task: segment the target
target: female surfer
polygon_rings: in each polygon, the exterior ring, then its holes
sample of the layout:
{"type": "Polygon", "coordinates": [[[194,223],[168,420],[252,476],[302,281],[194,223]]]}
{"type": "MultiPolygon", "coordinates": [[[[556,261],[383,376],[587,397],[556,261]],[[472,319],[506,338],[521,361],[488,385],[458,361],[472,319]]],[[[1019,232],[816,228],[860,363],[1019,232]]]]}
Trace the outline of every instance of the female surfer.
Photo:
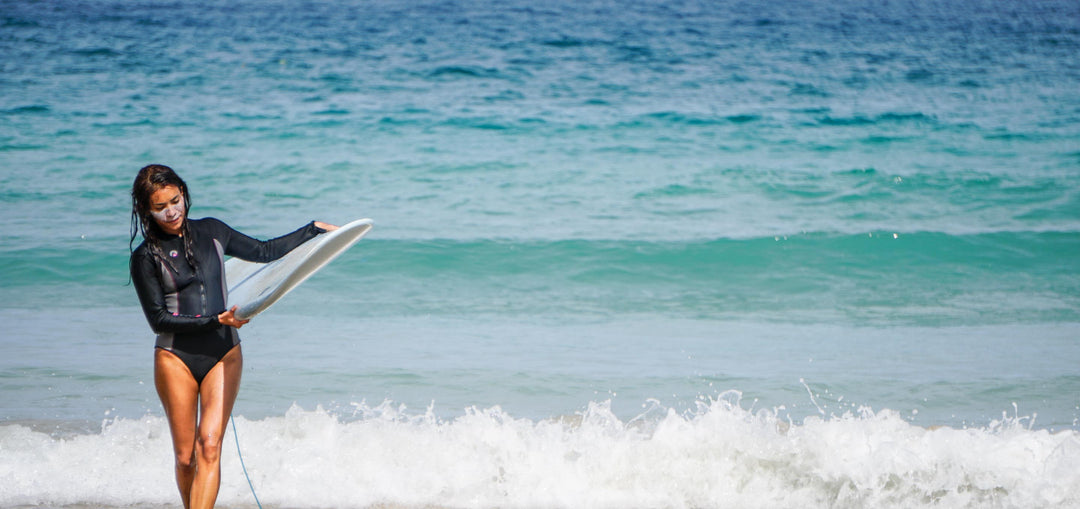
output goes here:
{"type": "Polygon", "coordinates": [[[160,165],[149,165],[139,171],[132,189],[131,245],[140,231],[144,241],[131,251],[130,268],[133,283],[148,322],[157,335],[154,362],[155,385],[169,424],[175,456],[176,481],[185,508],[210,508],[215,504],[220,482],[220,452],[223,436],[239,389],[242,367],[242,357],[237,330],[249,321],[235,318],[236,306],[226,310],[227,292],[224,270],[224,257],[228,255],[255,262],[268,262],[277,259],[304,242],[337,226],[314,221],[287,235],[268,241],[260,241],[242,234],[214,218],[192,219],[188,218],[191,202],[186,184],[171,168],[160,165]]]}

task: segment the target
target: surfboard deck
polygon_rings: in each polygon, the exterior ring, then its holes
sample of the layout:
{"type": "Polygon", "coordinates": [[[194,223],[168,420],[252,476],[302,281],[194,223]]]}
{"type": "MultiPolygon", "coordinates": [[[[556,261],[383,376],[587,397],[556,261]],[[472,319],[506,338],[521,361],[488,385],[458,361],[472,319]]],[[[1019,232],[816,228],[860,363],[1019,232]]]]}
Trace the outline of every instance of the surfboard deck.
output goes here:
{"type": "Polygon", "coordinates": [[[279,259],[268,263],[250,262],[233,257],[225,262],[226,280],[228,288],[228,308],[238,306],[235,316],[240,319],[249,319],[264,311],[286,294],[357,242],[373,227],[373,220],[364,218],[356,220],[342,226],[337,230],[323,234],[302,244],[279,259]]]}

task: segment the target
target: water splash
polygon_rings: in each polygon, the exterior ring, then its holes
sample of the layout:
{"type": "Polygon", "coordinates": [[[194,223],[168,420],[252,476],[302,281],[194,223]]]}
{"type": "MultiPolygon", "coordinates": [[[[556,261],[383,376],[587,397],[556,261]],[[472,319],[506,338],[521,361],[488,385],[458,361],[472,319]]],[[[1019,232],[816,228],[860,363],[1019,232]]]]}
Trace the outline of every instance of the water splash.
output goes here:
{"type": "MultiPolygon", "coordinates": [[[[1063,506],[1080,500],[1080,434],[1073,431],[1055,433],[1031,429],[1032,417],[1005,415],[985,428],[922,428],[908,423],[896,411],[862,409],[827,418],[814,416],[794,424],[779,410],[744,408],[739,392],[731,390],[681,413],[651,400],[641,414],[623,422],[611,410],[610,401],[595,401],[574,415],[541,420],[519,419],[497,407],[472,409],[453,419],[439,419],[432,406],[418,413],[388,401],[374,406],[356,402],[350,415],[293,407],[281,416],[252,421],[237,417],[244,432],[240,438],[251,479],[265,504],[298,507],[367,507],[385,505],[405,507],[776,507],[898,507],[1063,506]]],[[[173,503],[167,427],[162,417],[108,421],[101,432],[58,439],[16,424],[0,427],[0,478],[0,506],[88,504],[106,506],[173,503]]],[[[222,504],[250,504],[250,497],[235,454],[223,458],[222,504]]]]}

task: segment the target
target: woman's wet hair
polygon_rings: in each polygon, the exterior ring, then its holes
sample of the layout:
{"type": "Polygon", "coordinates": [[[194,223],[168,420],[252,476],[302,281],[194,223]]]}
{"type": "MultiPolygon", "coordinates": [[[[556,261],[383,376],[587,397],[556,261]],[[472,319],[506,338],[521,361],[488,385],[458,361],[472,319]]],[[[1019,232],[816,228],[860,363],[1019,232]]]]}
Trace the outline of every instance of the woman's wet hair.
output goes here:
{"type": "Polygon", "coordinates": [[[169,186],[178,188],[184,200],[184,219],[181,229],[183,240],[185,257],[190,265],[195,266],[195,258],[191,252],[190,231],[188,224],[188,215],[191,205],[191,201],[186,183],[168,165],[152,164],[141,168],[135,179],[131,193],[132,201],[132,209],[130,230],[129,251],[133,252],[134,241],[140,232],[152,255],[160,259],[164,258],[161,246],[161,239],[165,233],[151,215],[151,196],[159,190],[169,186]]]}

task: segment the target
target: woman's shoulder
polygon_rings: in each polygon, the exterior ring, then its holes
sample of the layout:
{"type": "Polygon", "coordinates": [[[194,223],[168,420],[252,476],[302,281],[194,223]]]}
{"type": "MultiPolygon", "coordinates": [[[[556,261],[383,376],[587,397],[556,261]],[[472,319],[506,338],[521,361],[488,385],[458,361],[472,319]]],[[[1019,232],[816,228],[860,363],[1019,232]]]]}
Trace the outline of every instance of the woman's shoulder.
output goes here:
{"type": "Polygon", "coordinates": [[[132,267],[139,266],[143,266],[145,267],[154,265],[157,263],[152,249],[149,242],[144,239],[135,249],[131,251],[129,262],[132,267]]]}
{"type": "Polygon", "coordinates": [[[147,240],[143,240],[139,245],[132,250],[131,255],[132,258],[140,257],[145,256],[149,254],[149,248],[147,240]]]}
{"type": "Polygon", "coordinates": [[[225,225],[224,222],[214,217],[204,217],[202,218],[189,218],[188,220],[190,227],[215,227],[221,225],[225,225]]]}
{"type": "Polygon", "coordinates": [[[194,231],[216,233],[230,229],[228,225],[222,221],[213,217],[203,217],[205,218],[193,219],[188,218],[189,228],[194,231]]]}

